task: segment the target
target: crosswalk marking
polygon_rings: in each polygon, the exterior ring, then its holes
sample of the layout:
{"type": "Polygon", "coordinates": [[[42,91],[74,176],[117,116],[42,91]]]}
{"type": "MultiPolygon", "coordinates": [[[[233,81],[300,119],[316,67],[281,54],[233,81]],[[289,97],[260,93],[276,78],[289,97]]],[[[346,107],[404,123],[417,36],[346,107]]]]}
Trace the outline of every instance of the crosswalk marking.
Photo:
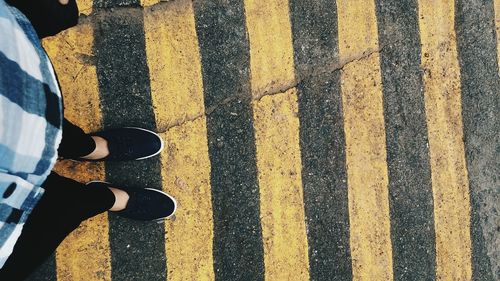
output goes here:
{"type": "Polygon", "coordinates": [[[185,121],[191,115],[203,114],[204,110],[200,57],[194,23],[193,9],[190,1],[180,0],[166,7],[145,10],[145,24],[146,46],[150,74],[153,105],[158,126],[166,143],[166,147],[161,156],[162,162],[162,179],[164,190],[175,197],[178,203],[178,208],[174,219],[165,222],[166,232],[167,280],[214,280],[212,251],[213,227],[210,181],[210,162],[208,156],[206,122],[204,117],[189,122],[185,121]]]}
{"type": "Polygon", "coordinates": [[[250,57],[251,80],[253,96],[260,95],[266,92],[276,92],[279,86],[290,84],[295,80],[294,75],[294,64],[291,29],[288,9],[288,0],[273,0],[271,1],[245,0],[246,23],[250,42],[250,57]]]}
{"type": "MultiPolygon", "coordinates": [[[[269,96],[253,102],[253,110],[257,155],[258,178],[260,191],[260,207],[264,252],[265,280],[308,280],[308,258],[303,201],[299,139],[299,128],[296,90],[292,89],[279,95],[269,96]]],[[[245,0],[246,23],[249,35],[250,51],[251,84],[253,96],[261,95],[266,92],[275,92],[277,87],[294,82],[293,52],[287,0],[261,1],[245,0]]]]}
{"type": "MultiPolygon", "coordinates": [[[[337,12],[325,13],[312,4],[311,15],[322,16],[295,19],[302,29],[293,31],[296,56],[304,60],[303,65],[318,65],[322,57],[336,58],[336,44],[321,36],[328,17],[338,15],[339,62],[353,61],[340,68],[348,192],[340,193],[342,184],[331,188],[332,193],[320,199],[334,181],[322,181],[330,176],[323,173],[310,183],[311,189],[325,183],[326,187],[304,204],[301,150],[323,148],[330,146],[299,147],[304,145],[298,134],[305,128],[336,136],[329,142],[343,150],[343,136],[325,128],[322,118],[331,123],[333,107],[327,104],[338,86],[337,77],[327,81],[322,73],[313,81],[296,81],[288,0],[257,1],[244,0],[245,20],[234,3],[213,4],[185,0],[166,2],[139,0],[142,12],[129,7],[119,7],[117,13],[126,18],[127,13],[144,15],[144,34],[149,77],[135,92],[125,93],[133,96],[142,92],[150,83],[152,104],[158,131],[167,143],[161,156],[161,175],[149,177],[158,183],[161,178],[163,189],[178,199],[179,209],[175,217],[165,223],[165,237],[161,226],[157,245],[136,256],[147,255],[152,249],[166,249],[167,280],[223,280],[247,270],[244,274],[254,274],[256,280],[264,276],[266,280],[307,280],[314,276],[324,277],[331,272],[346,271],[334,276],[339,279],[350,277],[350,267],[333,265],[333,259],[323,258],[337,254],[352,266],[353,280],[393,280],[393,263],[397,266],[396,248],[391,245],[384,117],[375,0],[336,0],[337,12]],[[349,216],[339,211],[331,233],[322,216],[313,213],[319,219],[307,221],[312,225],[306,227],[304,208],[348,196],[335,206],[348,202],[349,216]],[[325,109],[318,109],[318,123],[299,120],[298,100],[325,100],[325,109]],[[324,241],[334,233],[350,232],[314,260],[315,246],[308,246],[307,236],[317,226],[316,243],[329,244],[324,241]],[[254,132],[259,190],[254,190],[253,136],[244,132],[254,132]],[[294,34],[307,26],[319,34],[294,34]],[[218,48],[233,46],[234,51],[217,55],[218,48]],[[249,82],[253,101],[249,107],[246,103],[249,82]],[[205,48],[204,66],[201,65],[200,48],[205,48]],[[215,6],[219,15],[213,16],[208,12],[215,6]],[[211,83],[204,98],[203,84],[211,83]],[[196,21],[192,5],[199,6],[196,21]],[[212,127],[207,132],[207,120],[212,118],[212,127]],[[246,153],[243,161],[233,154],[246,153]],[[241,201],[249,203],[245,208],[238,209],[241,201]],[[341,249],[351,249],[347,255],[341,255],[341,249]],[[311,125],[299,128],[299,121],[311,125]],[[246,39],[249,40],[249,66],[246,39]],[[232,245],[231,249],[221,249],[224,245],[232,245]],[[266,274],[261,274],[261,260],[266,274]],[[261,258],[260,241],[264,251],[261,258]]],[[[418,22],[421,37],[421,65],[424,78],[425,111],[428,131],[434,204],[429,206],[433,210],[436,244],[436,275],[438,280],[470,280],[472,277],[468,173],[466,168],[461,110],[460,73],[455,42],[454,1],[418,0],[418,22]]],[[[83,17],[81,25],[43,42],[55,65],[66,101],[65,115],[87,131],[95,131],[103,126],[94,54],[94,28],[107,26],[104,14],[109,13],[92,7],[94,0],[78,0],[81,14],[98,17],[96,20],[83,17]]],[[[106,213],[84,223],[62,243],[56,254],[57,280],[112,280],[109,223],[106,213]]],[[[104,164],[63,162],[57,164],[56,171],[66,176],[85,182],[94,179],[104,179],[104,164]]],[[[500,64],[500,0],[494,0],[498,64],[500,64]]],[[[113,249],[113,272],[127,259],[113,249]]],[[[114,64],[116,53],[100,64],[119,73],[114,64]]],[[[157,257],[158,265],[149,274],[164,274],[163,257],[157,257]]],[[[320,161],[309,151],[310,162],[329,168],[328,161],[320,161]]],[[[342,131],[342,118],[335,115],[335,125],[342,131]]],[[[337,182],[346,182],[339,172],[332,172],[337,182]]],[[[117,81],[103,79],[103,85],[109,86],[117,81]]],[[[142,35],[142,23],[132,33],[142,35]]],[[[304,110],[310,110],[316,103],[308,102],[304,110]]],[[[341,156],[334,164],[344,167],[341,156]]],[[[392,232],[392,239],[398,239],[399,232],[392,232]]],[[[107,97],[111,105],[117,96],[107,97]]],[[[296,13],[302,15],[303,6],[296,13]]]]}
{"type": "Polygon", "coordinates": [[[429,140],[431,172],[434,200],[434,211],[436,238],[436,276],[438,280],[470,280],[471,276],[470,206],[467,173],[465,161],[461,109],[460,77],[454,28],[454,1],[433,1],[419,0],[419,20],[422,48],[422,67],[424,71],[424,91],[429,140]]]}
{"type": "Polygon", "coordinates": [[[301,165],[299,144],[296,89],[292,89],[279,95],[265,97],[254,103],[254,112],[260,192],[261,222],[263,230],[265,272],[266,280],[307,280],[309,276],[307,242],[303,204],[303,196],[301,174],[301,165]]]}
{"type": "MultiPolygon", "coordinates": [[[[383,114],[381,80],[378,52],[343,67],[341,78],[341,89],[343,98],[344,122],[346,141],[346,156],[348,179],[348,189],[350,224],[350,245],[352,257],[354,280],[392,280],[392,252],[390,236],[390,229],[388,197],[388,180],[386,158],[385,132],[383,114]]],[[[374,1],[370,0],[363,0],[351,1],[337,0],[339,35],[339,51],[341,60],[362,54],[368,50],[374,50],[378,49],[377,28],[374,1]]]]}

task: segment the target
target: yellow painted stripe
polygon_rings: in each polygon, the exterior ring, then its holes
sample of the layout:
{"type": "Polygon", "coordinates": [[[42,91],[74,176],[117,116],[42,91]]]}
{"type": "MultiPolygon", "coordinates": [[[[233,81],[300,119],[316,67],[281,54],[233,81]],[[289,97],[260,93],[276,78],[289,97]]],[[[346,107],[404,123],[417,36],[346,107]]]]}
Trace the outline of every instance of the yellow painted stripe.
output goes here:
{"type": "Polygon", "coordinates": [[[76,0],[79,10],[80,13],[85,15],[89,15],[92,13],[93,9],[93,0],[76,0]]]}
{"type": "Polygon", "coordinates": [[[280,88],[283,84],[287,85],[294,81],[294,71],[293,50],[291,30],[288,4],[288,0],[272,0],[268,1],[250,0],[245,0],[246,22],[250,42],[251,74],[252,91],[255,95],[260,95],[265,92],[272,92],[280,88]]]}
{"type": "Polygon", "coordinates": [[[160,2],[160,0],[140,0],[140,2],[141,6],[145,7],[146,6],[151,6],[156,4],[160,2]]]}
{"type": "MultiPolygon", "coordinates": [[[[341,86],[344,116],[344,126],[346,142],[346,156],[348,180],[348,189],[350,232],[350,244],[352,259],[354,280],[392,280],[393,276],[392,261],[392,249],[390,237],[390,224],[388,194],[388,177],[386,157],[385,128],[384,124],[379,53],[374,53],[367,57],[349,64],[344,67],[341,74],[341,86]]],[[[339,49],[341,61],[354,57],[358,57],[365,52],[378,49],[377,25],[374,4],[374,0],[337,0],[339,36],[339,49]]]]}
{"type": "Polygon", "coordinates": [[[258,175],[260,190],[260,207],[264,249],[265,274],[266,280],[309,280],[308,261],[308,249],[305,222],[302,184],[301,175],[301,163],[299,143],[299,126],[296,88],[281,94],[263,97],[260,101],[254,103],[254,122],[256,138],[258,175]]]}
{"type": "Polygon", "coordinates": [[[422,49],[422,60],[421,64],[424,71],[424,92],[429,140],[431,171],[434,201],[434,211],[436,238],[436,248],[437,280],[471,280],[470,202],[464,148],[461,109],[460,74],[454,28],[454,0],[438,1],[419,0],[419,21],[422,49]]]}
{"type": "MultiPolygon", "coordinates": [[[[44,45],[55,66],[64,96],[65,106],[65,117],[72,121],[87,132],[100,130],[102,119],[99,105],[98,86],[96,68],[93,64],[93,29],[91,24],[83,23],[55,37],[50,38],[44,41],[44,45]]],[[[57,279],[61,281],[88,280],[111,280],[111,271],[110,250],[108,238],[109,229],[107,214],[104,213],[82,223],[80,227],[68,236],[56,251],[57,279]]],[[[68,161],[57,163],[56,171],[62,175],[85,183],[91,180],[104,180],[104,167],[102,163],[80,163],[68,161]]]]}
{"type": "MultiPolygon", "coordinates": [[[[297,92],[294,88],[284,93],[265,97],[253,102],[253,109],[257,156],[258,179],[260,190],[260,209],[264,250],[265,280],[308,280],[309,276],[307,234],[306,236],[301,170],[297,92]]],[[[249,37],[250,49],[251,81],[253,96],[260,96],[267,92],[272,92],[294,81],[293,51],[287,1],[283,0],[262,1],[245,0],[246,20],[249,37]]]]}
{"type": "Polygon", "coordinates": [[[166,147],[161,156],[162,166],[162,177],[164,190],[175,197],[179,203],[175,219],[166,222],[166,247],[168,276],[169,280],[214,280],[213,257],[213,226],[210,179],[210,168],[205,117],[200,117],[194,121],[184,122],[191,115],[203,114],[204,107],[201,66],[192,5],[189,0],[179,0],[160,7],[145,10],[145,22],[146,50],[150,74],[152,97],[157,123],[162,130],[167,130],[162,135],[166,141],[166,147]],[[175,127],[170,126],[183,123],[175,127]]]}
{"type": "Polygon", "coordinates": [[[146,48],[148,59],[148,65],[150,70],[151,90],[153,94],[153,105],[155,109],[157,125],[160,130],[164,131],[168,128],[204,114],[203,89],[200,56],[197,44],[198,40],[195,30],[193,9],[191,2],[183,0],[153,8],[145,9],[145,26],[146,48]]]}
{"type": "Polygon", "coordinates": [[[499,74],[500,72],[500,0],[494,0],[495,21],[496,32],[497,38],[497,53],[499,69],[499,74]]]}

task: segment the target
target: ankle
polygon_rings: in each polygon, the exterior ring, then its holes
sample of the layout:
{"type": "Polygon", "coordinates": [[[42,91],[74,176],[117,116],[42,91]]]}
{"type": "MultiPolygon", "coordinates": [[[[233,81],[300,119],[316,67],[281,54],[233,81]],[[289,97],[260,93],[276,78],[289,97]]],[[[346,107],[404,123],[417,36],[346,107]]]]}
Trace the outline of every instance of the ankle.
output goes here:
{"type": "Polygon", "coordinates": [[[98,136],[92,136],[92,138],[95,142],[96,146],[93,152],[85,156],[84,156],[80,158],[91,160],[96,160],[104,158],[109,155],[108,145],[106,139],[103,138],[98,136]]]}
{"type": "Polygon", "coordinates": [[[108,187],[113,193],[115,197],[115,202],[113,206],[108,210],[111,211],[120,211],[126,208],[129,199],[129,195],[124,191],[123,190],[111,187],[108,187]]]}

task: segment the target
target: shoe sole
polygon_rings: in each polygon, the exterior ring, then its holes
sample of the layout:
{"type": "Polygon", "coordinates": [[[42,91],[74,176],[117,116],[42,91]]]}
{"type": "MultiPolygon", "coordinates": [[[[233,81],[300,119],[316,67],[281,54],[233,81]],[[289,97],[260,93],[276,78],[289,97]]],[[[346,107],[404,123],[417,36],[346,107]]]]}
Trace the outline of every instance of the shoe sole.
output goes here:
{"type": "MultiPolygon", "coordinates": [[[[167,196],[168,197],[173,201],[174,205],[174,209],[170,215],[166,217],[159,218],[151,220],[149,221],[158,223],[161,222],[163,220],[171,218],[176,212],[177,208],[177,202],[175,198],[174,198],[170,195],[162,191],[156,189],[150,188],[143,188],[145,189],[154,191],[162,194],[167,196]]],[[[103,183],[109,185],[111,185],[111,183],[103,181],[90,181],[85,184],[88,185],[92,183],[103,183]]],[[[115,188],[119,189],[118,187],[115,188]]]]}
{"type": "Polygon", "coordinates": [[[164,142],[160,135],[157,133],[150,130],[145,129],[136,127],[123,127],[125,128],[136,129],[151,133],[160,139],[161,144],[160,149],[156,152],[154,154],[139,158],[134,159],[133,161],[142,160],[150,158],[155,156],[161,153],[161,152],[164,148],[164,142]]]}

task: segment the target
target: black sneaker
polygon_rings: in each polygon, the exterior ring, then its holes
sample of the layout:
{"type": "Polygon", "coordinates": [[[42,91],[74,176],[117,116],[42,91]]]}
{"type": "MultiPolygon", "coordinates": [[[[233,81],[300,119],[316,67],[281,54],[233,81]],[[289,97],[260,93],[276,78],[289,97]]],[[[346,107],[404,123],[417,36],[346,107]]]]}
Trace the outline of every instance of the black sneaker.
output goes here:
{"type": "MultiPolygon", "coordinates": [[[[126,208],[120,211],[110,211],[113,213],[126,218],[143,221],[157,221],[170,218],[175,213],[177,206],[176,200],[165,192],[151,188],[119,187],[111,186],[113,187],[124,191],[129,195],[129,199],[126,208]]],[[[112,185],[108,183],[99,181],[93,181],[86,184],[89,185],[100,185],[104,188],[112,185]]]]}
{"type": "Polygon", "coordinates": [[[100,132],[94,133],[92,135],[104,138],[108,144],[109,155],[101,159],[95,161],[117,161],[140,160],[152,157],[158,155],[162,150],[164,146],[164,143],[161,137],[157,134],[151,131],[145,129],[133,127],[123,127],[125,128],[112,129],[100,132]]]}

